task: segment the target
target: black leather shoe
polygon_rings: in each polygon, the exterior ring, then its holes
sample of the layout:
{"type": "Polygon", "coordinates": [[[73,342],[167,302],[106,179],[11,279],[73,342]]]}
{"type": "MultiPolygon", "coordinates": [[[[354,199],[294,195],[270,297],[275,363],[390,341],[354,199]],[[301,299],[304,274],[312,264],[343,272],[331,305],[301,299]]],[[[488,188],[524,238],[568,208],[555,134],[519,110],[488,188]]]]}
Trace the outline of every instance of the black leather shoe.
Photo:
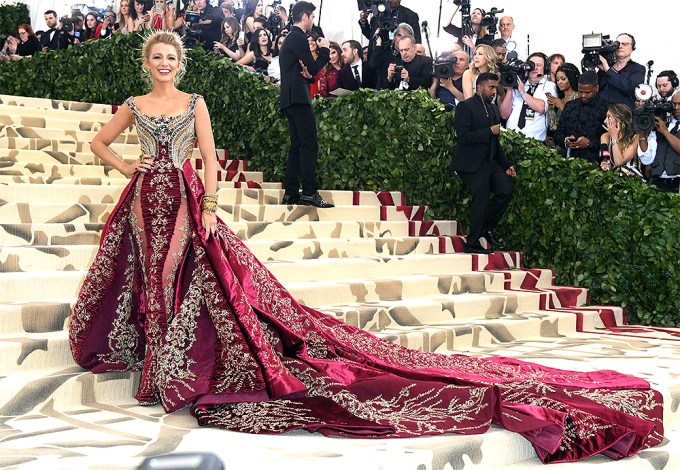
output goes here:
{"type": "Polygon", "coordinates": [[[291,195],[287,194],[284,194],[281,204],[284,205],[294,205],[298,204],[300,196],[299,194],[295,194],[291,195]]]}
{"type": "Polygon", "coordinates": [[[491,249],[487,249],[482,246],[479,242],[477,242],[473,244],[465,243],[464,246],[464,253],[485,254],[489,254],[493,252],[491,249]]]}
{"type": "Polygon", "coordinates": [[[482,232],[482,236],[486,239],[490,246],[494,247],[495,248],[499,248],[503,245],[503,241],[500,239],[496,238],[494,234],[489,230],[485,230],[482,232]]]}
{"type": "Polygon", "coordinates": [[[319,208],[331,208],[335,207],[333,203],[328,202],[323,199],[318,192],[317,192],[312,195],[307,195],[301,194],[299,198],[299,204],[304,205],[313,206],[319,208]]]}

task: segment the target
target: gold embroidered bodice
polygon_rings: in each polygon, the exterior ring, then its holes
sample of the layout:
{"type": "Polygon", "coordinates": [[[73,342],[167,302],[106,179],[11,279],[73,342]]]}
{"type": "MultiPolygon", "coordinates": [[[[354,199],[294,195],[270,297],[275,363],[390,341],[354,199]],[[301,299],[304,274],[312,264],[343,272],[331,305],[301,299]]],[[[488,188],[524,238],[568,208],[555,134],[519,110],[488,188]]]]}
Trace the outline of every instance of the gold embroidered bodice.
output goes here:
{"type": "Polygon", "coordinates": [[[125,102],[129,106],[133,113],[142,151],[142,153],[151,155],[156,158],[155,162],[162,167],[173,166],[178,169],[182,168],[186,160],[191,157],[196,139],[195,126],[195,106],[197,101],[201,96],[197,94],[192,94],[186,111],[177,115],[168,116],[164,115],[148,115],[140,112],[134,101],[134,97],[128,98],[125,102]]]}

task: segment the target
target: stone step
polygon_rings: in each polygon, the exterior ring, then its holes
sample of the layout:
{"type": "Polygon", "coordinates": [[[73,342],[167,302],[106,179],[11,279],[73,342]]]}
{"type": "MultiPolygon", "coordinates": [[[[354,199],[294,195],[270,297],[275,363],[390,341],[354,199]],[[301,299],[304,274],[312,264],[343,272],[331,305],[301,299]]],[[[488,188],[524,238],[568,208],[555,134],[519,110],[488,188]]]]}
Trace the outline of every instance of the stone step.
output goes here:
{"type": "MultiPolygon", "coordinates": [[[[14,149],[0,148],[0,168],[7,168],[8,165],[18,164],[19,165],[29,165],[33,164],[42,165],[67,165],[67,167],[78,165],[94,166],[104,168],[104,171],[112,169],[106,165],[103,165],[100,159],[90,152],[65,151],[14,149]]],[[[243,171],[247,170],[247,163],[242,160],[230,160],[226,159],[224,150],[219,149],[215,152],[222,169],[239,170],[243,171]]],[[[121,157],[127,161],[131,161],[139,157],[139,152],[134,152],[126,155],[124,153],[121,157]]],[[[194,163],[197,163],[201,156],[199,149],[194,148],[192,155],[194,163]]]]}
{"type": "MultiPolygon", "coordinates": [[[[459,227],[455,221],[382,221],[378,222],[330,221],[326,222],[316,221],[300,221],[295,223],[281,222],[241,222],[229,222],[229,227],[241,240],[262,240],[281,241],[295,239],[338,238],[367,238],[441,235],[445,236],[458,234],[459,227]]],[[[20,223],[18,224],[0,224],[0,246],[33,246],[38,245],[51,246],[98,245],[104,224],[68,224],[64,223],[42,224],[20,223]]]]}
{"type": "MultiPolygon", "coordinates": [[[[491,293],[467,293],[443,295],[438,299],[419,297],[390,302],[381,302],[372,317],[365,314],[355,317],[362,320],[361,328],[378,332],[391,327],[384,335],[391,340],[416,342],[420,347],[436,346],[439,351],[451,353],[458,351],[455,340],[450,342],[451,349],[441,350],[442,331],[448,327],[458,328],[463,321],[507,318],[521,324],[520,315],[527,311],[530,318],[538,313],[541,294],[531,292],[491,293]],[[420,335],[403,336],[395,334],[394,328],[421,327],[420,335]],[[432,334],[426,332],[429,327],[439,327],[437,338],[430,341],[432,334]],[[416,336],[422,339],[418,344],[416,336]]],[[[67,330],[63,329],[55,331],[0,335],[0,369],[5,373],[17,372],[23,369],[34,369],[69,366],[73,364],[68,342],[67,330]]],[[[566,332],[575,331],[576,317],[561,314],[561,318],[552,318],[552,326],[558,330],[553,333],[559,335],[558,321],[567,321],[566,332]]],[[[485,335],[478,335],[477,347],[489,347],[497,343],[493,330],[485,335]]],[[[318,307],[322,311],[344,319],[347,315],[338,315],[338,307],[318,307]]],[[[355,310],[359,310],[372,307],[372,302],[360,302],[355,304],[355,310]]],[[[302,298],[294,284],[290,289],[294,297],[302,298]]],[[[521,335],[522,328],[517,326],[514,335],[521,335]]],[[[525,330],[534,334],[537,326],[525,330]]],[[[455,339],[456,331],[446,334],[455,339]]],[[[543,316],[550,316],[550,311],[544,311],[543,316]]],[[[467,349],[467,341],[460,345],[467,349]]],[[[477,323],[483,328],[486,323],[477,323]]]]}
{"type": "MultiPolygon", "coordinates": [[[[37,177],[30,176],[31,184],[14,184],[15,177],[3,175],[0,169],[0,200],[18,203],[71,203],[75,201],[83,203],[108,203],[117,201],[130,180],[122,176],[111,179],[118,184],[109,186],[99,184],[104,178],[88,178],[69,176],[56,176],[54,183],[60,183],[57,191],[52,184],[41,184],[52,181],[37,177]],[[67,184],[67,180],[78,181],[82,184],[67,184]]],[[[270,189],[222,187],[222,182],[219,182],[218,203],[229,205],[249,205],[280,204],[284,193],[282,189],[270,189]]],[[[332,201],[337,205],[355,205],[372,206],[393,205],[404,200],[401,193],[358,191],[335,191],[321,190],[320,194],[326,199],[332,201]]],[[[224,178],[241,175],[253,175],[260,177],[261,173],[241,172],[227,172],[218,170],[224,178]]],[[[77,168],[88,169],[84,166],[73,166],[70,171],[84,173],[77,168]]]]}
{"type": "MultiPolygon", "coordinates": [[[[292,282],[327,281],[355,278],[357,272],[366,280],[383,278],[387,274],[392,276],[425,274],[429,275],[452,274],[474,271],[494,271],[521,268],[521,256],[514,252],[497,252],[489,255],[466,254],[462,253],[435,255],[418,255],[364,258],[333,258],[306,260],[267,262],[266,267],[285,285],[292,282]]],[[[76,298],[86,272],[82,271],[62,271],[57,274],[53,271],[13,272],[0,273],[0,281],[4,287],[0,291],[0,302],[19,302],[49,300],[66,296],[76,298]]]]}
{"type": "MultiPolygon", "coordinates": [[[[47,174],[38,172],[31,174],[30,171],[15,174],[18,172],[11,170],[4,170],[0,169],[0,184],[8,184],[28,186],[31,185],[56,185],[101,186],[123,187],[130,181],[117,172],[112,172],[109,176],[101,177],[94,176],[90,177],[76,176],[59,174],[54,172],[47,174]]],[[[231,171],[217,170],[218,183],[236,181],[244,182],[248,181],[263,182],[263,175],[261,172],[241,171],[231,171]]]]}
{"type": "Polygon", "coordinates": [[[94,112],[104,114],[113,114],[113,107],[109,104],[103,104],[89,103],[65,100],[56,100],[47,98],[35,97],[28,97],[0,94],[0,105],[7,106],[22,107],[33,111],[37,114],[41,114],[43,110],[67,110],[75,112],[94,112]]]}
{"type": "Polygon", "coordinates": [[[37,110],[33,108],[0,104],[0,116],[9,116],[13,118],[22,118],[27,117],[32,118],[38,116],[45,119],[51,118],[55,119],[78,120],[101,125],[105,124],[111,120],[114,114],[100,112],[102,109],[82,110],[50,109],[45,109],[37,110]]]}
{"type": "MultiPolygon", "coordinates": [[[[77,141],[72,137],[61,139],[27,138],[23,137],[0,137],[0,149],[15,150],[36,150],[60,152],[69,152],[92,153],[88,142],[77,141]]],[[[140,155],[141,150],[139,145],[115,143],[109,145],[113,152],[119,155],[134,157],[140,155]]]]}
{"type": "MultiPolygon", "coordinates": [[[[390,221],[423,220],[426,208],[422,206],[413,207],[409,206],[390,207],[386,206],[340,206],[322,209],[310,206],[256,205],[236,205],[222,204],[218,206],[217,217],[228,223],[234,221],[266,221],[293,222],[301,220],[308,221],[390,221]]],[[[104,223],[115,206],[114,204],[80,203],[71,204],[65,203],[19,203],[9,202],[0,207],[0,219],[5,223],[104,223]]]]}
{"type": "MultiPolygon", "coordinates": [[[[339,238],[296,239],[275,241],[269,240],[249,240],[245,242],[252,253],[261,261],[292,261],[300,259],[337,258],[360,258],[380,256],[399,256],[435,254],[461,252],[464,240],[461,236],[443,237],[426,236],[422,237],[339,238]]],[[[97,252],[98,245],[44,246],[0,246],[0,262],[3,272],[22,272],[47,270],[62,271],[83,270],[88,268],[97,252]]]]}
{"type": "MultiPolygon", "coordinates": [[[[79,130],[56,128],[38,127],[22,125],[6,124],[7,119],[0,116],[0,137],[19,138],[17,137],[62,140],[74,139],[78,141],[89,142],[93,141],[98,132],[94,130],[79,130]]],[[[116,137],[114,142],[120,144],[139,144],[138,136],[132,132],[125,132],[116,137]]]]}

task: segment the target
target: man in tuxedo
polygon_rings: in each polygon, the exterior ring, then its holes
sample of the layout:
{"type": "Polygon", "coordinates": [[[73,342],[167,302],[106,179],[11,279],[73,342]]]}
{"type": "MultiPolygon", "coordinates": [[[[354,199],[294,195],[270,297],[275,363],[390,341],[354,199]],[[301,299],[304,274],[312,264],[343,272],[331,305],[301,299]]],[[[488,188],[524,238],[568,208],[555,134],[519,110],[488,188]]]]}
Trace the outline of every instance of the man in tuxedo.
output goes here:
{"type": "Polygon", "coordinates": [[[494,249],[501,245],[492,233],[507,209],[514,191],[514,187],[508,176],[515,177],[515,170],[499,144],[500,124],[500,112],[492,102],[497,92],[498,76],[491,73],[481,73],[476,82],[476,94],[458,104],[454,119],[454,124],[458,140],[452,164],[452,169],[469,189],[472,197],[470,212],[470,228],[464,248],[465,253],[477,253],[488,254],[493,250],[483,248],[479,240],[482,235],[494,249]],[[493,193],[493,198],[489,198],[489,193],[493,193]]]}
{"type": "Polygon", "coordinates": [[[433,63],[431,58],[426,56],[420,56],[416,54],[415,39],[411,36],[405,36],[399,42],[399,49],[401,56],[401,64],[391,63],[388,69],[387,76],[388,88],[393,89],[397,88],[404,91],[410,91],[419,88],[424,88],[428,91],[431,86],[433,81],[433,63]]]}
{"type": "Polygon", "coordinates": [[[300,1],[292,8],[292,20],[294,25],[282,45],[279,56],[279,62],[281,73],[280,100],[280,108],[288,120],[291,144],[288,155],[284,187],[285,191],[282,203],[308,205],[322,208],[335,207],[332,203],[324,201],[319,194],[316,173],[318,149],[316,122],[310,99],[310,85],[314,78],[330,59],[329,41],[325,38],[318,38],[318,56],[315,61],[310,51],[307,34],[312,28],[315,16],[314,12],[316,8],[311,2],[300,1]],[[300,194],[300,182],[303,189],[300,194]]]}
{"type": "Polygon", "coordinates": [[[352,91],[362,88],[377,88],[377,83],[376,76],[374,70],[369,67],[367,62],[362,60],[362,47],[360,43],[354,40],[348,40],[343,43],[341,48],[343,60],[345,64],[340,70],[338,76],[338,87],[352,91]]]}
{"type": "MultiPolygon", "coordinates": [[[[389,0],[392,13],[392,17],[396,20],[396,24],[407,23],[412,27],[414,34],[416,44],[421,43],[421,39],[419,15],[413,11],[405,7],[401,6],[401,0],[389,0]]],[[[379,26],[377,18],[372,17],[369,24],[368,17],[371,11],[365,11],[361,13],[359,22],[363,35],[371,41],[379,26]]]]}
{"type": "Polygon", "coordinates": [[[54,10],[48,10],[43,14],[49,30],[46,30],[41,37],[41,47],[42,51],[64,49],[71,45],[73,41],[68,34],[63,34],[61,26],[58,19],[57,14],[54,10]]]}

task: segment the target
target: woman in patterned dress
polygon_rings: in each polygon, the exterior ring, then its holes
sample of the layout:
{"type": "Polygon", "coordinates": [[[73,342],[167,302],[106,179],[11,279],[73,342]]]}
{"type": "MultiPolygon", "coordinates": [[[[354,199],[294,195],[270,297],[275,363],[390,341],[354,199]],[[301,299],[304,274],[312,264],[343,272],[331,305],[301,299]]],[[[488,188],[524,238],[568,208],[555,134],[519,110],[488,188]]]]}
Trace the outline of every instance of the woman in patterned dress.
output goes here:
{"type": "Polygon", "coordinates": [[[160,402],[167,413],[189,405],[199,424],[252,433],[279,433],[299,429],[335,435],[365,438],[484,433],[494,423],[528,438],[543,462],[576,461],[599,453],[618,459],[662,442],[662,397],[643,380],[612,371],[578,372],[555,369],[508,358],[480,358],[458,354],[446,355],[416,351],[382,339],[327,315],[299,304],[226,225],[215,216],[217,185],[215,151],[208,111],[202,97],[178,92],[174,83],[184,70],[184,52],[177,34],[161,31],[150,35],[143,48],[144,66],[154,84],[148,95],[129,98],[93,140],[92,149],[102,160],[131,178],[103,231],[99,250],[86,277],[69,323],[69,337],[75,362],[92,371],[142,371],[136,399],[145,406],[160,402]],[[131,164],[120,161],[107,146],[134,122],[144,154],[131,164]],[[196,139],[204,161],[205,179],[202,183],[190,162],[196,139]]]}

